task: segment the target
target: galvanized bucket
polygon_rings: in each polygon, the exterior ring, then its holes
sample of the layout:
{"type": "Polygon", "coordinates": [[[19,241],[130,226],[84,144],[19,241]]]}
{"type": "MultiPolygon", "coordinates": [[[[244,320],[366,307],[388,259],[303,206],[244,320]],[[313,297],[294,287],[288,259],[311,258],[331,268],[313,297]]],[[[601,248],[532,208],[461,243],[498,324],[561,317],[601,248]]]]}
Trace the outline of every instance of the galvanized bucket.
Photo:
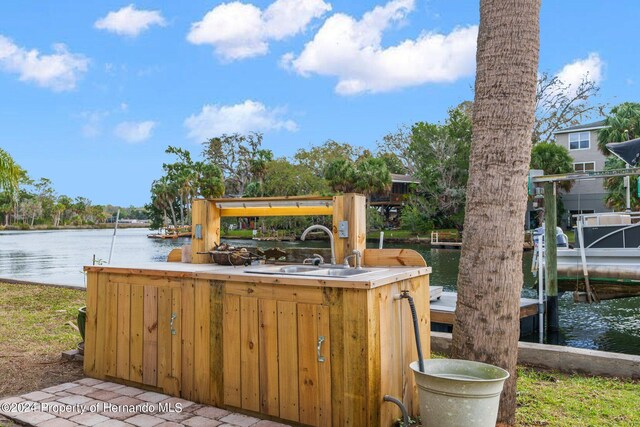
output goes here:
{"type": "Polygon", "coordinates": [[[419,392],[421,421],[423,426],[432,427],[465,427],[469,426],[480,427],[494,427],[496,423],[499,402],[505,379],[509,378],[509,373],[504,369],[488,364],[473,361],[450,359],[424,360],[425,372],[420,372],[418,361],[413,362],[410,366],[414,373],[419,392]]]}

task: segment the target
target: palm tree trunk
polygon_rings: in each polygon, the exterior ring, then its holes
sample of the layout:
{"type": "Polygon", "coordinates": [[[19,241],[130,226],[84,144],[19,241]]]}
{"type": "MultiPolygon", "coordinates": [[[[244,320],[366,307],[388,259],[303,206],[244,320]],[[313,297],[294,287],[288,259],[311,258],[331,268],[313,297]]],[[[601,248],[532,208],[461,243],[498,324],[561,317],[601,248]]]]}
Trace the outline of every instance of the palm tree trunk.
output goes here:
{"type": "Polygon", "coordinates": [[[458,296],[452,347],[453,357],[487,362],[507,369],[511,375],[502,394],[498,421],[512,426],[515,422],[516,398],[516,367],[519,332],[519,299],[523,282],[522,263],[523,232],[527,197],[526,178],[529,167],[534,116],[539,47],[539,22],[540,0],[481,0],[473,122],[473,133],[464,227],[464,233],[458,280],[458,296]]]}

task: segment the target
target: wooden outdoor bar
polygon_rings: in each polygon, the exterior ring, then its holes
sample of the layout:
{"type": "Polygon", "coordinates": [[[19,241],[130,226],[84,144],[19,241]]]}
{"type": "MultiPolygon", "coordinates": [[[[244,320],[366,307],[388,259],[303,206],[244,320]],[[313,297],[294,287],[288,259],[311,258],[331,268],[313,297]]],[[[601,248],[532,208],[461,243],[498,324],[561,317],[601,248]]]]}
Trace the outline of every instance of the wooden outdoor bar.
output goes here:
{"type": "Polygon", "coordinates": [[[399,249],[365,249],[365,201],[362,195],[348,194],[327,199],[287,199],[287,203],[313,200],[314,206],[270,206],[224,207],[225,202],[249,199],[201,200],[194,204],[193,263],[151,263],[132,265],[87,267],[87,315],[84,370],[88,376],[141,387],[194,401],[231,409],[287,423],[310,425],[390,426],[401,414],[397,406],[382,400],[386,394],[399,398],[415,416],[418,411],[417,393],[409,363],[417,359],[410,309],[406,301],[394,297],[407,289],[416,301],[424,355],[429,356],[429,268],[417,252],[399,249]],[[354,250],[363,252],[363,266],[371,272],[351,277],[306,277],[281,274],[256,274],[245,272],[245,267],[210,265],[208,257],[196,255],[219,242],[220,216],[275,213],[287,215],[332,214],[337,263],[354,250]],[[348,221],[348,237],[338,237],[341,221],[348,221]]]}

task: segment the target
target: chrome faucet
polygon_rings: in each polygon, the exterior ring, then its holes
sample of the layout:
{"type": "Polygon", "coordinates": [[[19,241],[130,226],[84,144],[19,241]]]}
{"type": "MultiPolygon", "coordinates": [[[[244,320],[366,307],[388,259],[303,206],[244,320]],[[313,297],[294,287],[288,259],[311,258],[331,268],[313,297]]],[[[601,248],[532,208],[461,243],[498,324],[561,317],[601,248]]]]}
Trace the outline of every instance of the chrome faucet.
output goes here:
{"type": "Polygon", "coordinates": [[[334,237],[332,231],[326,227],[322,225],[313,225],[304,230],[300,238],[303,242],[304,241],[308,233],[313,230],[317,229],[323,231],[328,234],[330,242],[331,250],[331,264],[336,264],[334,237]]]}
{"type": "Polygon", "coordinates": [[[361,260],[361,256],[362,258],[361,252],[357,250],[353,250],[352,254],[345,257],[344,260],[344,266],[346,267],[350,267],[349,262],[350,257],[355,259],[354,266],[357,269],[362,269],[361,260]]]}
{"type": "Polygon", "coordinates": [[[319,265],[324,264],[324,259],[321,255],[317,254],[313,254],[313,256],[309,258],[304,259],[303,261],[303,265],[306,264],[319,265]]]}

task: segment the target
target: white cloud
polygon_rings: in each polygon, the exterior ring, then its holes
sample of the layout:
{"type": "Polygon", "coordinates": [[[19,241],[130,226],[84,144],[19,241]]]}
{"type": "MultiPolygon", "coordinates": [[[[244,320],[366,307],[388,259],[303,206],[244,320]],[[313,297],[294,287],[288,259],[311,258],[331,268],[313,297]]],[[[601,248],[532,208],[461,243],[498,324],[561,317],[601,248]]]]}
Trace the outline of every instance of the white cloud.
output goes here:
{"type": "Polygon", "coordinates": [[[151,137],[152,131],[156,125],[156,123],[152,121],[145,121],[141,122],[122,122],[116,126],[114,133],[115,135],[124,140],[131,143],[137,143],[142,142],[151,137]]]}
{"type": "Polygon", "coordinates": [[[200,113],[192,115],[185,120],[184,124],[189,129],[188,136],[200,142],[225,133],[241,133],[276,130],[296,131],[298,127],[294,121],[282,117],[284,110],[277,108],[268,108],[262,103],[251,100],[247,100],[242,103],[233,105],[204,105],[200,113]]]}
{"type": "Polygon", "coordinates": [[[95,138],[102,134],[102,123],[105,118],[109,116],[109,112],[105,111],[84,111],[77,116],[84,121],[84,123],[81,128],[83,136],[87,138],[95,138]]]}
{"type": "Polygon", "coordinates": [[[152,25],[165,26],[166,22],[160,11],[154,10],[143,10],[135,9],[135,5],[131,4],[114,12],[110,12],[104,17],[97,20],[94,25],[95,28],[108,31],[120,35],[132,37],[137,37],[140,33],[149,29],[152,25]]]}
{"type": "Polygon", "coordinates": [[[604,62],[597,53],[590,53],[586,59],[578,59],[573,62],[566,65],[557,73],[557,77],[564,85],[568,87],[569,91],[575,91],[583,80],[587,80],[599,84],[603,77],[604,62]]]}
{"type": "Polygon", "coordinates": [[[206,14],[201,21],[193,23],[186,40],[194,44],[208,44],[213,46],[215,53],[225,60],[237,60],[267,54],[270,40],[280,40],[303,32],[312,20],[320,17],[331,10],[331,5],[321,0],[276,0],[263,11],[251,4],[247,4],[236,1],[219,5],[215,7],[206,14]]]}
{"type": "Polygon", "coordinates": [[[64,44],[53,44],[54,53],[45,56],[35,49],[27,50],[14,44],[10,38],[0,35],[0,69],[18,74],[21,81],[31,81],[42,87],[49,88],[57,92],[71,90],[75,88],[78,79],[88,68],[89,61],[84,55],[71,53],[64,44]]]}
{"type": "Polygon", "coordinates": [[[475,55],[478,26],[459,27],[447,34],[424,32],[414,40],[408,39],[394,46],[383,47],[381,43],[383,32],[393,23],[401,23],[414,8],[414,0],[394,0],[365,13],[360,21],[340,12],[329,17],[315,35],[314,39],[306,44],[303,50],[297,57],[291,53],[283,56],[281,64],[304,76],[314,74],[337,77],[336,93],[347,95],[368,92],[382,92],[429,83],[452,82],[460,78],[473,75],[475,68],[475,55]]]}

